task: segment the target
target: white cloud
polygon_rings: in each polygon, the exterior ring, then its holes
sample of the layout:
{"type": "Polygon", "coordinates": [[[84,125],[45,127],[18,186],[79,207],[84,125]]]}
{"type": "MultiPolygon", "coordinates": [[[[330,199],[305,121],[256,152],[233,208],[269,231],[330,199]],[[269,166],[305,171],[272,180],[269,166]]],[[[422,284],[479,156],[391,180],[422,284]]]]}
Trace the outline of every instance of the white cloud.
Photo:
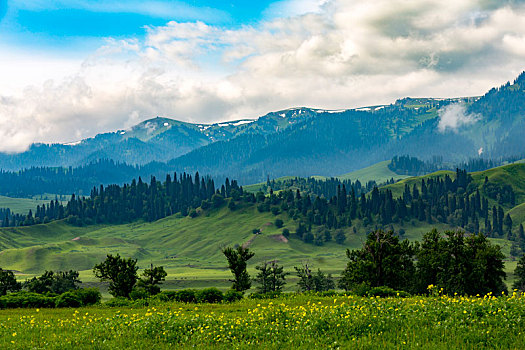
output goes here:
{"type": "MultiPolygon", "coordinates": [[[[311,1],[311,10],[294,13],[291,9],[294,1],[281,4],[288,6],[291,14],[287,17],[267,20],[256,25],[231,29],[200,22],[192,23],[171,22],[161,27],[147,27],[146,39],[108,40],[107,44],[85,60],[75,71],[50,68],[49,75],[66,76],[44,83],[41,76],[32,87],[20,93],[8,93],[3,82],[0,87],[0,151],[22,151],[33,141],[55,141],[68,142],[100,132],[127,127],[140,120],[159,115],[197,122],[229,120],[259,116],[269,111],[298,105],[332,109],[337,109],[387,103],[406,96],[427,96],[438,97],[480,95],[490,88],[513,78],[525,69],[522,43],[525,37],[525,9],[521,2],[478,0],[423,0],[419,1],[393,0],[330,0],[325,2],[311,1]]],[[[472,121],[456,108],[442,115],[443,130],[462,126],[472,121]]],[[[0,67],[0,73],[18,74],[30,78],[13,59],[8,66],[0,67]]]]}
{"type": "Polygon", "coordinates": [[[440,120],[439,121],[438,128],[440,132],[444,132],[448,129],[456,133],[461,127],[473,124],[482,118],[481,116],[472,114],[467,114],[465,106],[461,104],[452,104],[443,108],[438,111],[440,120]]]}

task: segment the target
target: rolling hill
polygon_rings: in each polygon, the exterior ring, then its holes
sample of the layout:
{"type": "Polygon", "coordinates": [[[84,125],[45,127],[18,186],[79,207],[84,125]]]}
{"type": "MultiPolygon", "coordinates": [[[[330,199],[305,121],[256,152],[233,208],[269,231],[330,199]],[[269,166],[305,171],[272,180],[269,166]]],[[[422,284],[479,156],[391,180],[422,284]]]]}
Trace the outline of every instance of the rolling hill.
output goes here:
{"type": "MultiPolygon", "coordinates": [[[[139,221],[118,225],[100,224],[81,227],[70,225],[65,220],[25,227],[0,228],[0,266],[5,269],[14,270],[23,277],[41,273],[45,270],[58,270],[75,269],[81,271],[81,278],[89,284],[96,283],[90,269],[110,253],[136,258],[141,268],[147,267],[150,263],[165,266],[169,274],[167,288],[200,287],[212,284],[222,287],[228,286],[229,272],[220,248],[230,245],[243,244],[249,246],[257,255],[250,261],[249,269],[253,274],[256,263],[277,259],[289,272],[293,272],[293,267],[308,262],[315,267],[337,275],[345,266],[347,261],[345,250],[360,247],[370,229],[383,227],[379,224],[368,225],[361,219],[353,220],[352,226],[342,228],[346,235],[346,240],[343,245],[330,241],[320,246],[303,241],[293,234],[287,238],[282,235],[284,227],[295,233],[298,223],[284,210],[276,216],[269,211],[261,212],[256,204],[242,203],[233,211],[225,204],[217,209],[198,210],[199,215],[193,218],[176,214],[154,222],[139,221]],[[283,219],[283,228],[278,228],[275,224],[276,218],[283,219]],[[261,234],[253,234],[253,229],[261,229],[261,234]]],[[[520,223],[525,223],[525,163],[516,163],[473,174],[469,191],[482,190],[486,176],[491,183],[502,186],[511,185],[516,193],[516,206],[505,206],[505,212],[512,217],[515,231],[520,223]]],[[[413,220],[394,222],[383,228],[403,232],[403,239],[420,240],[423,234],[434,228],[443,231],[459,228],[435,220],[431,223],[413,220]]],[[[406,184],[419,186],[422,180],[448,175],[455,177],[454,172],[439,172],[423,176],[407,178],[383,188],[392,190],[394,196],[401,194],[406,184]]],[[[502,247],[503,253],[507,256],[506,263],[509,276],[507,283],[511,283],[513,279],[512,272],[516,262],[510,255],[512,242],[503,238],[490,238],[502,247]]],[[[313,231],[319,231],[323,226],[314,225],[313,231]]],[[[497,203],[491,199],[491,205],[497,203]]]]}
{"type": "MultiPolygon", "coordinates": [[[[28,227],[0,229],[0,266],[25,273],[39,273],[47,269],[57,270],[74,268],[80,270],[89,270],[109,253],[118,253],[122,255],[137,258],[140,266],[145,267],[151,262],[165,266],[175,274],[227,276],[226,264],[220,248],[228,245],[239,244],[246,244],[256,252],[256,257],[250,262],[253,268],[254,264],[261,261],[277,259],[291,271],[293,266],[305,261],[309,261],[319,268],[337,273],[345,267],[345,248],[354,248],[359,246],[363,237],[356,235],[350,236],[344,246],[334,243],[328,243],[321,248],[294,238],[288,240],[281,235],[283,229],[278,229],[273,223],[276,217],[270,213],[259,213],[253,205],[232,212],[226,208],[205,212],[196,218],[173,216],[151,223],[140,222],[121,225],[102,225],[83,227],[72,226],[62,221],[28,227]],[[252,233],[253,228],[260,228],[262,233],[256,236],[252,233]]],[[[281,215],[286,229],[295,230],[295,223],[285,215],[281,215]]]]}

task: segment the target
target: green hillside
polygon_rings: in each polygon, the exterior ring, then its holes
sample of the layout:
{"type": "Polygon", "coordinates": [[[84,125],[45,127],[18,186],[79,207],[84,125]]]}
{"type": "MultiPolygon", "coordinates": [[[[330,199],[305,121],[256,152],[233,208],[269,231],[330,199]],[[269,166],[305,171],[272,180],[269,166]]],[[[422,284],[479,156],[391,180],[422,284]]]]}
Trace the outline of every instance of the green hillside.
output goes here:
{"type": "Polygon", "coordinates": [[[408,184],[411,189],[414,184],[421,185],[421,179],[425,179],[445,176],[447,174],[450,176],[455,176],[455,173],[451,171],[439,171],[437,172],[421,176],[412,177],[408,177],[394,184],[388,185],[381,188],[387,188],[391,190],[395,199],[395,197],[400,197],[403,193],[406,184],[408,184]]]}
{"type": "MultiPolygon", "coordinates": [[[[256,253],[256,257],[251,261],[252,269],[256,263],[266,260],[278,259],[289,270],[293,270],[293,266],[308,261],[317,267],[336,273],[340,272],[346,264],[345,249],[360,246],[362,235],[353,235],[349,232],[346,244],[342,246],[335,243],[328,243],[320,247],[292,238],[289,241],[280,235],[283,229],[278,229],[273,223],[277,217],[270,213],[259,213],[254,206],[248,206],[232,212],[228,208],[206,212],[195,218],[172,216],[153,223],[137,223],[121,225],[105,226],[73,227],[62,221],[28,227],[0,229],[0,266],[29,274],[39,273],[46,269],[68,269],[89,270],[109,253],[116,253],[137,258],[140,266],[144,267],[151,262],[166,266],[171,273],[188,277],[225,277],[229,275],[220,247],[235,244],[248,244],[256,253]],[[255,235],[251,232],[255,228],[260,228],[263,234],[255,235]]],[[[289,229],[293,232],[296,224],[285,215],[278,215],[289,229]]]]}
{"type": "Polygon", "coordinates": [[[516,203],[521,203],[525,202],[525,163],[515,163],[512,164],[495,168],[484,171],[478,172],[472,174],[474,180],[478,185],[482,185],[486,177],[492,182],[499,184],[507,185],[511,185],[516,195],[516,203]]]}
{"type": "Polygon", "coordinates": [[[362,184],[373,180],[379,184],[391,179],[398,180],[410,177],[406,175],[399,175],[392,171],[388,167],[391,161],[384,161],[368,167],[358,170],[342,175],[338,176],[339,179],[343,180],[347,179],[353,181],[359,180],[362,184]]]}
{"type": "Polygon", "coordinates": [[[513,221],[514,225],[524,224],[525,226],[525,203],[521,203],[523,204],[518,205],[510,210],[509,213],[513,221]]]}
{"type": "MultiPolygon", "coordinates": [[[[94,264],[100,261],[109,253],[138,258],[139,266],[145,267],[151,263],[165,266],[169,274],[171,286],[178,287],[180,281],[192,281],[192,286],[206,286],[211,279],[221,286],[226,286],[229,275],[221,249],[227,245],[246,244],[257,254],[248,266],[253,273],[255,265],[261,261],[277,259],[288,271],[293,272],[293,267],[307,261],[315,267],[337,275],[345,266],[347,261],[344,250],[361,246],[367,232],[380,226],[376,224],[365,226],[362,219],[354,219],[351,227],[344,228],[347,239],[344,245],[339,245],[331,241],[319,246],[301,241],[293,235],[288,239],[281,235],[282,229],[275,226],[275,219],[280,218],[291,232],[295,232],[297,224],[285,211],[276,216],[267,211],[261,213],[253,203],[239,203],[240,207],[233,211],[224,206],[219,209],[199,210],[199,215],[194,218],[175,215],[150,223],[140,221],[131,224],[111,225],[96,225],[81,227],[72,226],[63,221],[56,221],[48,224],[0,229],[0,266],[27,275],[37,274],[47,270],[77,269],[81,271],[81,277],[88,282],[94,280],[91,270],[94,264]],[[263,232],[257,236],[251,233],[256,228],[263,232]]],[[[525,220],[525,164],[513,164],[473,174],[474,185],[482,186],[486,175],[491,183],[510,184],[516,193],[517,206],[505,209],[510,214],[516,226],[525,220]]],[[[441,231],[457,228],[435,221],[431,224],[413,219],[408,221],[389,224],[386,229],[405,230],[404,239],[417,240],[434,227],[441,231]]],[[[405,185],[420,184],[421,178],[426,178],[456,174],[444,171],[419,177],[408,178],[387,187],[397,196],[401,195],[405,185]]],[[[506,256],[510,255],[511,243],[504,239],[496,239],[506,256]]],[[[508,269],[516,264],[509,258],[508,269]]],[[[321,227],[313,226],[311,232],[317,232],[321,227]]]]}
{"type": "Polygon", "coordinates": [[[23,198],[15,198],[0,196],[0,208],[10,208],[12,212],[20,214],[27,214],[30,209],[34,211],[37,205],[48,204],[50,200],[46,200],[23,198]]]}
{"type": "MultiPolygon", "coordinates": [[[[368,167],[344,174],[335,177],[341,180],[350,180],[354,182],[357,180],[364,184],[370,181],[374,181],[379,184],[384,183],[393,178],[395,181],[408,178],[411,176],[405,175],[400,175],[392,171],[388,167],[391,161],[384,161],[368,167]]],[[[254,193],[260,191],[264,192],[265,188],[266,182],[262,182],[256,184],[248,185],[242,187],[246,190],[254,193]]],[[[281,182],[293,178],[293,176],[286,176],[275,179],[276,182],[281,182]]],[[[320,176],[313,176],[311,177],[320,180],[326,179],[326,177],[320,176]]]]}

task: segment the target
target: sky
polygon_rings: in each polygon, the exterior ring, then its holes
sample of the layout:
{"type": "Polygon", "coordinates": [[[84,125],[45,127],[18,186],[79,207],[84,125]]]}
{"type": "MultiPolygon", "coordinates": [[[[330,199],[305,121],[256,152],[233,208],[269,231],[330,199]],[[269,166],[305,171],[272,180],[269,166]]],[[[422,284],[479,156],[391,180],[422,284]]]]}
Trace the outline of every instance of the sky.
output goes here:
{"type": "Polygon", "coordinates": [[[328,109],[339,109],[391,103],[402,97],[451,97],[479,95],[514,78],[525,69],[525,0],[325,0],[237,1],[215,0],[174,1],[154,0],[101,1],[93,0],[0,0],[0,152],[22,152],[34,142],[72,142],[104,132],[122,129],[158,115],[185,121],[205,123],[258,117],[271,111],[300,106],[328,109]]]}

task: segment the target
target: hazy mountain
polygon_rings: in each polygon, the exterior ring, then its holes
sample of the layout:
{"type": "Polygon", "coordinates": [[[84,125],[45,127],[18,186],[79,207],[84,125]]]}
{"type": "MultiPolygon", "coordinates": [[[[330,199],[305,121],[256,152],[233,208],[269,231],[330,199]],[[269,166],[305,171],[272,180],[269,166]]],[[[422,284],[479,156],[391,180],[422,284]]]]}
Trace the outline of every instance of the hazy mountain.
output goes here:
{"type": "Polygon", "coordinates": [[[315,116],[284,130],[262,137],[240,136],[227,142],[218,142],[199,148],[168,163],[171,167],[181,170],[191,171],[198,170],[215,175],[230,175],[246,183],[264,180],[266,176],[277,177],[290,174],[300,176],[319,175],[332,176],[367,166],[403,154],[413,155],[426,160],[434,156],[442,156],[445,161],[458,162],[477,156],[489,158],[506,157],[525,153],[525,145],[522,134],[525,129],[525,74],[521,74],[514,82],[492,90],[482,97],[454,99],[402,99],[391,105],[335,112],[315,111],[315,116]]]}
{"type": "Polygon", "coordinates": [[[181,122],[166,118],[157,118],[145,121],[129,129],[104,134],[72,144],[34,145],[26,152],[15,155],[0,154],[0,169],[16,169],[33,166],[77,166],[101,159],[111,159],[116,161],[142,165],[154,161],[168,163],[157,167],[159,171],[169,169],[173,171],[199,172],[221,178],[227,176],[237,178],[244,184],[285,175],[309,176],[314,175],[332,176],[368,166],[396,155],[412,155],[424,160],[441,155],[445,161],[458,162],[480,155],[487,158],[506,157],[525,153],[522,133],[525,128],[525,72],[513,82],[491,90],[482,97],[448,99],[406,98],[389,105],[348,110],[332,111],[304,108],[296,108],[270,113],[256,120],[242,120],[213,124],[194,124],[181,122]]]}
{"type": "Polygon", "coordinates": [[[81,166],[100,159],[110,159],[120,162],[142,165],[153,161],[164,162],[176,158],[202,146],[218,141],[228,140],[244,134],[267,135],[285,129],[309,118],[315,113],[310,110],[292,109],[269,114],[256,120],[247,119],[213,124],[195,124],[182,122],[172,119],[159,117],[145,121],[127,130],[120,130],[108,133],[100,134],[94,137],[67,144],[33,144],[27,151],[17,154],[10,154],[0,153],[0,170],[17,170],[37,166],[63,166],[81,166]]]}

